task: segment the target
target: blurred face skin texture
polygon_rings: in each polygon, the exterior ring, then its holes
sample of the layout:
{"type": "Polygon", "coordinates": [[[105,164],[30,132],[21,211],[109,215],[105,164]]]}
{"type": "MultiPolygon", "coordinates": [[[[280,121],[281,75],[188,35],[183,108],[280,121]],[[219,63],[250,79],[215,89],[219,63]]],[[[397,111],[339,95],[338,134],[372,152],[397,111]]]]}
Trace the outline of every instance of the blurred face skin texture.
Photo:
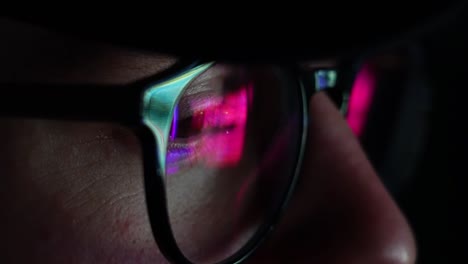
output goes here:
{"type": "MultiPolygon", "coordinates": [[[[0,123],[0,198],[2,205],[0,220],[1,248],[0,263],[167,263],[153,239],[145,206],[141,150],[137,139],[131,131],[114,124],[1,118],[0,123]]],[[[325,95],[320,93],[312,97],[309,111],[314,120],[310,125],[309,139],[300,180],[283,218],[273,233],[247,263],[382,263],[386,264],[415,263],[415,243],[410,229],[403,215],[383,186],[342,116],[325,95]]],[[[35,27],[0,19],[0,82],[25,82],[96,83],[119,84],[143,78],[164,70],[174,63],[175,59],[155,54],[147,54],[60,36],[35,27]]]]}

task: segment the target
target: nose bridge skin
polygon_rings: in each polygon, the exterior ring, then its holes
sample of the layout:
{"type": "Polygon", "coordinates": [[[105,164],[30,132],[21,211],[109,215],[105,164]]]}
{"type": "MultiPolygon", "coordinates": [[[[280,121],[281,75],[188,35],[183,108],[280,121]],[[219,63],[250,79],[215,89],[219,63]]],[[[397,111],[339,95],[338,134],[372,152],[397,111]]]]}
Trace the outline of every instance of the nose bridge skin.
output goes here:
{"type": "Polygon", "coordinates": [[[252,259],[250,263],[346,263],[401,264],[414,263],[416,258],[415,242],[407,222],[399,209],[383,186],[350,129],[338,111],[323,93],[312,97],[310,104],[310,113],[309,136],[302,174],[295,192],[282,220],[271,237],[252,259]]]}

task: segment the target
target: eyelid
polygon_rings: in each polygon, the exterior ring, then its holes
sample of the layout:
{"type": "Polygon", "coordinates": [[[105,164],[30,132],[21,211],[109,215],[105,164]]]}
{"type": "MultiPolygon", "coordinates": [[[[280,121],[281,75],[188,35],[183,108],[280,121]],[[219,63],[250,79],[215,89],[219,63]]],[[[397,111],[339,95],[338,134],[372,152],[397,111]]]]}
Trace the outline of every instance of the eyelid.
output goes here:
{"type": "Polygon", "coordinates": [[[219,104],[222,99],[218,92],[212,91],[204,90],[206,91],[200,91],[196,93],[187,95],[188,94],[184,94],[180,99],[178,103],[178,118],[183,119],[192,116],[195,112],[204,110],[219,104]]]}
{"type": "Polygon", "coordinates": [[[194,112],[206,109],[220,103],[222,99],[221,93],[223,92],[217,88],[223,86],[214,82],[217,80],[221,81],[225,78],[221,77],[226,74],[226,70],[219,66],[214,68],[213,67],[202,73],[185,88],[178,103],[179,111],[179,118],[183,118],[190,117],[194,112]]]}
{"type": "MultiPolygon", "coordinates": [[[[225,79],[223,77],[228,74],[228,69],[227,69],[221,65],[217,64],[212,66],[204,72],[203,72],[192,81],[183,93],[188,95],[206,91],[212,91],[214,86],[217,84],[212,81],[218,80],[220,81],[225,79]]],[[[223,85],[221,83],[219,86],[223,85]]]]}

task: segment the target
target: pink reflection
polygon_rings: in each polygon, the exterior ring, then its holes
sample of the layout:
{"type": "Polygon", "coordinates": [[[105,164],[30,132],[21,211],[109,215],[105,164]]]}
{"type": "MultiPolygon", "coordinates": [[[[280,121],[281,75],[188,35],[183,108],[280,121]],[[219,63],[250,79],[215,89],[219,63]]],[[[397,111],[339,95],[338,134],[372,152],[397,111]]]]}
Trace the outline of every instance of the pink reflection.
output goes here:
{"type": "Polygon", "coordinates": [[[193,111],[190,125],[190,129],[195,131],[192,139],[187,139],[190,142],[178,143],[178,140],[183,141],[177,138],[177,112],[174,116],[174,121],[171,128],[169,147],[167,155],[167,174],[173,174],[178,172],[181,166],[190,167],[195,163],[209,167],[219,168],[236,165],[242,157],[248,108],[252,87],[252,83],[239,88],[234,92],[221,96],[212,96],[200,99],[200,98],[190,104],[193,111]]]}
{"type": "Polygon", "coordinates": [[[349,105],[347,117],[347,121],[352,130],[358,137],[362,135],[363,130],[366,123],[368,114],[374,93],[375,85],[375,79],[369,65],[364,65],[357,75],[357,77],[353,85],[349,101],[349,105]]]}
{"type": "Polygon", "coordinates": [[[203,129],[214,129],[213,133],[209,133],[203,136],[200,146],[200,152],[205,156],[205,160],[208,166],[222,167],[235,165],[241,158],[243,151],[245,133],[245,129],[247,117],[247,91],[251,90],[251,85],[241,87],[238,91],[225,96],[220,104],[213,107],[205,113],[203,129]]]}

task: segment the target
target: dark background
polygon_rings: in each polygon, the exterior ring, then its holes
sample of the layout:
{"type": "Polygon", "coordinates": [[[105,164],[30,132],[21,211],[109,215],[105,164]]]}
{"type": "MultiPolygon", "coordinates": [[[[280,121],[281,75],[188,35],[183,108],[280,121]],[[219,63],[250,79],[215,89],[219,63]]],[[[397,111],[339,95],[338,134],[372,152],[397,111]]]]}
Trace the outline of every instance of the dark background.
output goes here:
{"type": "Polygon", "coordinates": [[[409,189],[402,195],[398,199],[407,214],[414,229],[418,240],[420,252],[420,263],[463,263],[467,261],[468,251],[468,234],[467,230],[468,220],[466,212],[468,208],[468,174],[467,170],[468,160],[467,150],[468,144],[467,108],[468,70],[467,42],[468,32],[468,22],[465,13],[463,19],[441,31],[433,34],[423,40],[422,44],[426,58],[426,70],[430,85],[434,91],[434,106],[431,112],[431,119],[427,142],[421,164],[417,170],[417,174],[409,189]]]}
{"type": "Polygon", "coordinates": [[[419,255],[419,263],[468,263],[468,214],[468,154],[468,116],[468,51],[468,13],[464,13],[459,19],[431,33],[383,53],[397,53],[403,58],[411,55],[412,63],[402,69],[391,71],[381,78],[381,82],[365,134],[361,141],[382,178],[407,216],[416,236],[419,255]]]}

